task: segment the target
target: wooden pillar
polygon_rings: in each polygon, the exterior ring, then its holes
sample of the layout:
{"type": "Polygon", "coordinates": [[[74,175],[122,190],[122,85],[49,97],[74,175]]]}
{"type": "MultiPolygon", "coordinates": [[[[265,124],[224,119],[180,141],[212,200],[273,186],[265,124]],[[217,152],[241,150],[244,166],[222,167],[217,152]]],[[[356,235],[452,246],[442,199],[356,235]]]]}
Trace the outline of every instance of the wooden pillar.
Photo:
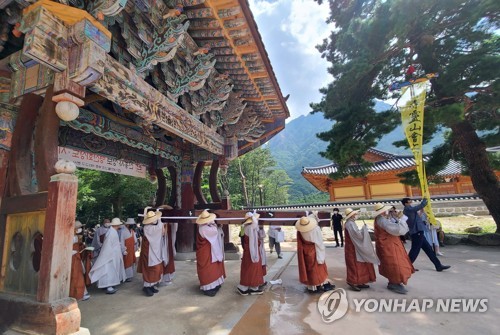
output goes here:
{"type": "Polygon", "coordinates": [[[43,245],[41,259],[41,266],[39,274],[37,300],[41,302],[50,302],[69,297],[69,290],[71,266],[71,248],[74,231],[74,227],[77,197],[78,179],[75,175],[61,173],[52,176],[48,188],[48,193],[46,218],[43,236],[43,245]]]}
{"type": "Polygon", "coordinates": [[[218,191],[217,184],[217,175],[219,167],[219,160],[214,160],[212,163],[210,171],[209,182],[210,193],[212,198],[212,203],[219,203],[221,202],[218,191]]]}
{"type": "Polygon", "coordinates": [[[35,138],[36,140],[34,144],[35,166],[38,188],[38,192],[47,191],[50,177],[56,173],[54,166],[58,159],[58,135],[60,120],[55,111],[55,104],[52,100],[53,92],[53,86],[50,86],[46,91],[45,97],[38,116],[35,131],[35,138]]]}
{"type": "MultiPolygon", "coordinates": [[[[184,157],[182,166],[181,187],[181,209],[192,211],[194,214],[194,205],[195,197],[192,186],[193,176],[193,168],[191,161],[188,157],[184,157]]],[[[195,234],[195,227],[192,222],[179,220],[176,245],[177,245],[177,251],[181,253],[186,252],[194,252],[195,234]]]]}
{"type": "Polygon", "coordinates": [[[167,169],[168,169],[171,180],[172,190],[171,188],[171,193],[168,200],[168,204],[174,208],[178,208],[177,203],[178,205],[177,196],[177,184],[178,186],[177,178],[178,174],[177,171],[174,166],[168,166],[167,169]]]}
{"type": "Polygon", "coordinates": [[[413,197],[412,186],[408,185],[405,185],[406,196],[409,197],[413,197]]]}
{"type": "Polygon", "coordinates": [[[453,183],[455,194],[462,194],[463,192],[460,182],[460,176],[453,178],[453,183]]]}
{"type": "Polygon", "coordinates": [[[155,206],[157,207],[162,205],[165,203],[166,195],[166,178],[164,174],[162,169],[155,169],[156,177],[157,175],[158,186],[156,196],[156,201],[155,206]]]}
{"type": "Polygon", "coordinates": [[[197,163],[194,174],[192,184],[194,193],[198,204],[207,204],[207,202],[202,192],[202,176],[205,163],[206,162],[202,161],[197,163]]]}
{"type": "Polygon", "coordinates": [[[331,182],[328,187],[329,189],[330,200],[328,201],[333,202],[335,201],[334,185],[331,182]]]}
{"type": "Polygon", "coordinates": [[[364,191],[365,199],[372,199],[372,197],[368,181],[368,178],[364,177],[366,178],[363,178],[363,187],[364,191]]]}
{"type": "Polygon", "coordinates": [[[39,109],[43,102],[43,98],[34,94],[28,94],[24,96],[20,106],[18,119],[12,137],[12,146],[8,168],[7,185],[8,189],[6,195],[11,196],[17,196],[34,193],[38,189],[32,184],[33,178],[33,156],[32,147],[33,137],[26,134],[33,134],[33,129],[35,128],[39,109]]]}

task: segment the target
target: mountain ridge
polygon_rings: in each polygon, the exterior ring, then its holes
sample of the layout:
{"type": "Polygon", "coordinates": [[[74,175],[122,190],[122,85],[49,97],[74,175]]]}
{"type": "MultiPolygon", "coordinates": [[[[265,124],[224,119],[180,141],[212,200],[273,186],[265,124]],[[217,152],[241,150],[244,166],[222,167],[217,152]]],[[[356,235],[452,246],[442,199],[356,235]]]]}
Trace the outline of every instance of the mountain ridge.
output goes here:
{"type": "MultiPolygon", "coordinates": [[[[326,150],[328,143],[319,139],[315,134],[330,130],[333,122],[324,118],[322,112],[300,116],[287,123],[285,129],[276,135],[266,144],[277,163],[277,167],[286,171],[289,176],[294,182],[289,189],[290,203],[303,203],[317,201],[328,201],[328,194],[320,192],[306,180],[302,177],[301,172],[303,167],[317,167],[331,164],[333,162],[322,157],[319,153],[326,150]]],[[[383,137],[375,148],[379,150],[398,155],[411,155],[411,151],[407,149],[395,147],[392,143],[396,141],[404,139],[404,134],[401,126],[398,126],[391,132],[383,137]]],[[[433,147],[443,142],[442,132],[440,135],[435,137],[430,143],[424,146],[424,152],[430,152],[433,147]]],[[[392,106],[381,101],[376,101],[375,110],[379,112],[390,109],[392,106]]]]}

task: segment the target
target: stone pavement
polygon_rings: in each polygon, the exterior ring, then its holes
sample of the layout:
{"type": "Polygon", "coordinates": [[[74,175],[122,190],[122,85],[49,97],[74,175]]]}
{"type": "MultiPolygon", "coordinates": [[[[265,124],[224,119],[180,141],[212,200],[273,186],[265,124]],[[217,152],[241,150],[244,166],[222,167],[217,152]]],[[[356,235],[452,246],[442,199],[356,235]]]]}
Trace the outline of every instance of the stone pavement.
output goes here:
{"type": "Polygon", "coordinates": [[[140,276],[136,276],[134,282],[122,284],[115,295],[106,295],[97,289],[91,289],[92,299],[79,303],[82,314],[82,327],[89,328],[91,334],[215,334],[263,334],[326,334],[348,332],[378,334],[474,334],[500,334],[500,248],[461,246],[449,246],[441,250],[446,254],[441,259],[443,263],[451,265],[452,269],[437,273],[423,252],[415,264],[420,270],[413,275],[408,284],[408,296],[398,295],[386,289],[386,279],[377,274],[377,282],[371,284],[372,288],[358,292],[350,291],[345,283],[345,268],[343,248],[333,248],[333,243],[327,243],[327,263],[330,275],[338,287],[347,290],[349,305],[348,313],[341,319],[328,324],[323,322],[316,306],[321,294],[313,295],[304,292],[304,287],[298,281],[297,259],[294,250],[294,243],[285,243],[284,259],[276,260],[276,254],[268,255],[270,262],[269,278],[281,278],[284,284],[268,287],[264,295],[242,297],[236,293],[235,288],[239,280],[239,261],[226,261],[227,280],[215,298],[204,297],[197,288],[196,263],[190,261],[176,262],[177,277],[173,285],[160,289],[160,293],[149,298],[142,295],[140,276]],[[408,299],[415,298],[488,298],[488,311],[484,313],[448,313],[428,311],[424,313],[378,313],[356,312],[352,298],[389,298],[408,299]]]}

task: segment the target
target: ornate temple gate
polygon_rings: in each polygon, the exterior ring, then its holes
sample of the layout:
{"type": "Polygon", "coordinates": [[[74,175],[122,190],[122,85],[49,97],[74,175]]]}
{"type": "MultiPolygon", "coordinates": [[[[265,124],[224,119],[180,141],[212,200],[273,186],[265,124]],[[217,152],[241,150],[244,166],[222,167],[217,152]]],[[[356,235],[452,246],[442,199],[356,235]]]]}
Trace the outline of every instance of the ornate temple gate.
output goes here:
{"type": "MultiPolygon", "coordinates": [[[[50,334],[68,334],[80,331],[80,314],[76,300],[68,298],[72,240],[76,206],[77,178],[63,167],[55,170],[59,148],[73,149],[147,167],[148,173],[159,180],[155,206],[167,203],[176,208],[170,215],[189,216],[204,208],[216,209],[222,217],[232,215],[225,177],[229,160],[263,144],[283,128],[289,113],[246,0],[98,0],[68,1],[0,0],[0,126],[0,332],[7,328],[50,334]],[[208,204],[201,191],[202,170],[210,163],[210,191],[213,202],[208,204]],[[169,172],[173,185],[171,195],[166,193],[165,167],[169,172]],[[218,194],[218,177],[222,179],[223,195],[218,194]]],[[[197,226],[190,222],[180,222],[177,241],[178,255],[193,253],[197,226]]]]}

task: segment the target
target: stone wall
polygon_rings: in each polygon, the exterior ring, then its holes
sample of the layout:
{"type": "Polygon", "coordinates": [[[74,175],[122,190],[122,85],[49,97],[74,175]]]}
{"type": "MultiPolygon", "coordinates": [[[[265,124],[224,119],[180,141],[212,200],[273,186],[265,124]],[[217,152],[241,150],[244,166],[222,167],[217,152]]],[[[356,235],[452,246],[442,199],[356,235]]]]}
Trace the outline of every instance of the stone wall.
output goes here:
{"type": "MultiPolygon", "coordinates": [[[[449,200],[445,201],[432,201],[431,203],[435,217],[454,216],[469,214],[478,216],[483,215],[489,215],[489,212],[482,200],[462,200],[458,201],[449,200]]],[[[364,218],[366,217],[373,218],[374,216],[373,206],[368,206],[366,207],[361,207],[360,217],[364,218]],[[362,210],[364,208],[367,210],[362,210]]],[[[394,203],[398,211],[403,209],[402,203],[394,203]]],[[[339,207],[341,214],[345,209],[339,207]]]]}

